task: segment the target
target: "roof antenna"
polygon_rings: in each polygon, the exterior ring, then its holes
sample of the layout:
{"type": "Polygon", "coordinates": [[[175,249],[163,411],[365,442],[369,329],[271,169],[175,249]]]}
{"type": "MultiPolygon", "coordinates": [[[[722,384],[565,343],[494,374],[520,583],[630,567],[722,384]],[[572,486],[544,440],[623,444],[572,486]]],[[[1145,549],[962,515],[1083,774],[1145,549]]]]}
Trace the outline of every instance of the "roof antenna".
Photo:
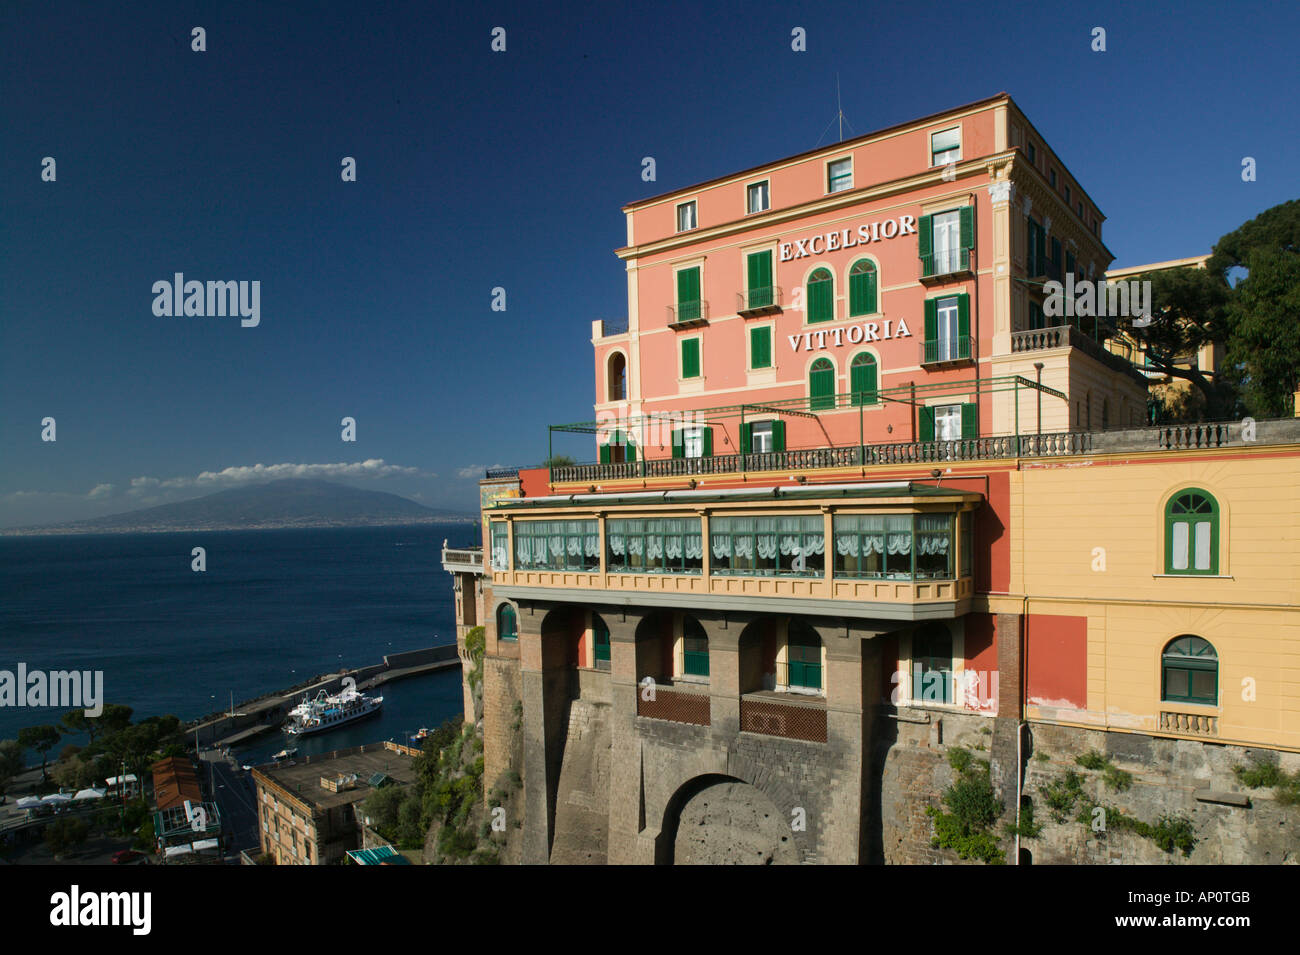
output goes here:
{"type": "Polygon", "coordinates": [[[837,116],[832,119],[817,141],[817,145],[820,145],[821,140],[826,134],[830,127],[838,121],[839,141],[843,142],[844,126],[847,122],[851,132],[854,132],[852,124],[848,122],[842,109],[839,73],[836,74],[837,97],[837,116]]]}
{"type": "Polygon", "coordinates": [[[840,80],[838,72],[836,75],[837,87],[837,111],[839,122],[839,141],[843,141],[843,129],[844,115],[842,109],[842,105],[840,89],[840,80]]]}

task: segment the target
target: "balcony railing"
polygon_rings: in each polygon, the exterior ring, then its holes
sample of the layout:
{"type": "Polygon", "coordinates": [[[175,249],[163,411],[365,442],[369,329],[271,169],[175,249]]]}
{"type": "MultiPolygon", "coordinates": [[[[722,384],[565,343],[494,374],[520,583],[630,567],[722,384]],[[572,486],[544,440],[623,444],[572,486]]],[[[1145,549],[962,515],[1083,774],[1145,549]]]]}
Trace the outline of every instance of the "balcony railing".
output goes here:
{"type": "Polygon", "coordinates": [[[684,328],[708,323],[709,303],[705,300],[678,302],[676,306],[671,305],[667,306],[669,326],[675,328],[684,328]]]}
{"type": "Polygon", "coordinates": [[[1164,732],[1210,737],[1218,736],[1218,716],[1199,714],[1193,714],[1165,711],[1161,711],[1159,715],[1159,729],[1164,732]]]}
{"type": "Polygon", "coordinates": [[[627,333],[629,328],[628,319],[616,320],[618,321],[604,320],[600,320],[600,332],[598,337],[602,338],[606,338],[627,333]]]}
{"type": "MultiPolygon", "coordinates": [[[[1146,388],[1146,379],[1130,361],[1105,349],[1099,342],[1075,325],[1060,325],[1047,328],[1027,330],[1011,333],[1011,353],[1021,353],[1069,346],[1076,348],[1115,370],[1126,374],[1146,388]]],[[[1101,324],[1101,329],[1109,328],[1108,324],[1101,324]]]]}
{"type": "Polygon", "coordinates": [[[711,725],[710,697],[708,693],[676,690],[661,686],[655,686],[652,699],[646,699],[646,692],[638,687],[637,694],[637,716],[703,726],[711,725]]]}
{"type": "Polygon", "coordinates": [[[782,307],[782,288],[773,286],[764,286],[745,290],[737,293],[737,313],[742,316],[760,315],[780,311],[782,307]]]}
{"type": "Polygon", "coordinates": [[[555,483],[607,481],[647,477],[663,477],[866,466],[889,464],[964,461],[1037,456],[1071,455],[1092,452],[1092,432],[1060,432],[1030,435],[972,438],[948,441],[913,442],[792,450],[762,453],[716,455],[698,458],[663,458],[616,464],[584,464],[554,468],[550,479],[555,483]]]}
{"type": "Polygon", "coordinates": [[[943,252],[933,252],[919,256],[921,265],[921,279],[937,279],[970,271],[971,248],[963,248],[943,252]]]}
{"type": "Polygon", "coordinates": [[[950,362],[967,361],[971,359],[971,336],[956,336],[949,338],[942,338],[934,340],[928,340],[921,343],[921,356],[920,363],[924,365],[939,364],[950,362]]]}

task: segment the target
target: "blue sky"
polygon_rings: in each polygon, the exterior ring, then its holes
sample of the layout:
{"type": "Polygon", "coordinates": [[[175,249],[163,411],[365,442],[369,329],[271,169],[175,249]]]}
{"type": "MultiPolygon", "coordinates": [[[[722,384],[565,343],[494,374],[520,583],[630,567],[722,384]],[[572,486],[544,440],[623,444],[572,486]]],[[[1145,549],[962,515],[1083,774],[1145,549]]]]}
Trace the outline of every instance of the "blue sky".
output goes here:
{"type": "MultiPolygon", "coordinates": [[[[575,5],[146,3],[119,5],[10,2],[0,14],[0,527],[95,516],[205,493],[272,475],[314,475],[410,496],[432,506],[473,509],[482,466],[538,463],[546,454],[546,424],[592,417],[591,319],[625,317],[622,204],[827,143],[839,72],[844,112],[858,135],[1007,90],[1109,218],[1103,235],[1119,266],[1193,255],[1265,208],[1300,195],[1300,111],[1295,110],[1300,5],[1206,3],[1023,5],[712,4],[706,9],[668,3],[575,5]],[[244,329],[237,318],[154,316],[152,285],[180,271],[189,279],[260,281],[261,324],[244,329]],[[342,157],[357,158],[357,182],[340,181],[342,157]],[[340,441],[342,417],[357,419],[357,442],[340,441]],[[190,50],[191,27],[206,28],[207,52],[190,50]],[[658,181],[641,181],[641,157],[656,158],[658,181]],[[1256,158],[1258,181],[1241,182],[1242,157],[1256,158]],[[807,53],[790,50],[793,27],[807,29],[807,53]],[[44,156],[56,158],[57,182],[40,181],[44,156]],[[56,418],[57,442],[41,442],[41,420],[56,418]],[[1106,28],[1106,53],[1091,51],[1092,27],[1106,28]],[[494,26],[506,28],[506,53],[489,49],[494,26]],[[506,288],[506,312],[490,310],[495,286],[506,288]]],[[[571,437],[570,454],[594,457],[571,437]]]]}

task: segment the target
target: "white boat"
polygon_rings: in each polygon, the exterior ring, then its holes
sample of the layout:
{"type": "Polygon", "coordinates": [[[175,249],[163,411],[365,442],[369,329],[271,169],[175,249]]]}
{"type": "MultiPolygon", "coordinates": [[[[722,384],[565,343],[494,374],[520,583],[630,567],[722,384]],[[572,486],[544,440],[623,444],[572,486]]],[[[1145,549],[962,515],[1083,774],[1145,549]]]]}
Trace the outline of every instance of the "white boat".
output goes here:
{"type": "Polygon", "coordinates": [[[291,710],[284,728],[285,732],[291,735],[306,735],[335,728],[376,713],[381,709],[383,696],[369,697],[351,687],[333,696],[321,690],[313,701],[304,696],[303,701],[291,710]]]}

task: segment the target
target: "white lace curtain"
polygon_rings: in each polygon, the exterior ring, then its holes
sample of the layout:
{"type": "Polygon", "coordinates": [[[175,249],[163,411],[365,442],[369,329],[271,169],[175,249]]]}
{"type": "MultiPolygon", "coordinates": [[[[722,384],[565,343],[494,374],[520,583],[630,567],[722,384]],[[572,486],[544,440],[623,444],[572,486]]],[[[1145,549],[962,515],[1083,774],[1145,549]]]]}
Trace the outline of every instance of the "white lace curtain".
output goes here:
{"type": "Polygon", "coordinates": [[[951,518],[947,515],[918,515],[916,521],[917,552],[923,555],[948,554],[951,542],[951,518]]]}

